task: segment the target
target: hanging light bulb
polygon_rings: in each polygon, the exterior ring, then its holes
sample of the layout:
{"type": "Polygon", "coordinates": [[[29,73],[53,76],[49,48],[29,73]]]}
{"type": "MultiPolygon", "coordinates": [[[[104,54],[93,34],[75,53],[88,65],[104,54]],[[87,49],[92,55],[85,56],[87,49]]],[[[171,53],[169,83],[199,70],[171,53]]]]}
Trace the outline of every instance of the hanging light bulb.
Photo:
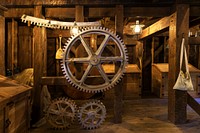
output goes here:
{"type": "Polygon", "coordinates": [[[142,27],[144,27],[144,25],[140,24],[139,25],[139,20],[136,20],[136,21],[135,25],[131,26],[132,29],[133,27],[133,33],[136,35],[138,35],[142,33],[142,27]]]}
{"type": "Polygon", "coordinates": [[[73,35],[77,35],[79,33],[79,29],[75,21],[74,24],[72,28],[70,30],[70,34],[73,35]]]}

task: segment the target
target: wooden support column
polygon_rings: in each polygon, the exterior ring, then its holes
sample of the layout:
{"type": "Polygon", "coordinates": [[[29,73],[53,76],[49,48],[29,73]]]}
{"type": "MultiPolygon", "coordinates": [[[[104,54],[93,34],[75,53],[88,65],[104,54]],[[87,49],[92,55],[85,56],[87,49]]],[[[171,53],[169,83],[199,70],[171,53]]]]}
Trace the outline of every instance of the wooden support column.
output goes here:
{"type": "Polygon", "coordinates": [[[79,5],[76,5],[75,10],[75,21],[80,22],[84,22],[84,7],[79,5]]]}
{"type": "Polygon", "coordinates": [[[185,123],[187,118],[186,110],[187,104],[187,92],[185,91],[173,90],[173,87],[178,76],[179,71],[180,57],[180,53],[181,43],[183,35],[184,33],[186,48],[188,44],[189,19],[189,6],[184,4],[178,4],[176,8],[176,12],[172,15],[170,19],[169,38],[169,72],[168,77],[169,75],[168,81],[169,79],[168,86],[168,119],[172,122],[176,124],[178,124],[185,123]]]}
{"type": "MultiPolygon", "coordinates": [[[[42,76],[46,76],[46,70],[47,56],[46,58],[47,53],[47,49],[46,32],[46,28],[42,27],[39,27],[35,26],[33,30],[33,39],[34,55],[33,59],[34,73],[34,83],[33,98],[32,123],[34,123],[38,121],[42,116],[42,107],[41,100],[42,102],[41,93],[41,88],[42,90],[41,83],[41,78],[42,76]]],[[[39,6],[35,6],[34,11],[34,16],[36,17],[43,18],[42,11],[42,7],[40,4],[39,6]]]]}
{"type": "Polygon", "coordinates": [[[0,34],[1,32],[0,39],[0,75],[5,75],[5,70],[6,72],[5,67],[5,17],[4,16],[0,16],[0,34]]]}
{"type": "MultiPolygon", "coordinates": [[[[76,5],[75,8],[75,21],[78,22],[84,22],[84,7],[79,5],[76,5]]],[[[75,75],[76,73],[76,78],[80,79],[78,78],[82,77],[84,71],[83,70],[83,65],[76,65],[75,68],[76,66],[76,71],[75,75]]],[[[81,45],[77,47],[76,50],[76,57],[83,57],[84,55],[83,56],[84,52],[83,54],[84,49],[85,48],[81,45]]]]}
{"type": "MultiPolygon", "coordinates": [[[[119,82],[114,88],[115,90],[114,101],[114,123],[121,123],[122,121],[123,104],[123,81],[119,82]]],[[[120,36],[122,39],[123,35],[123,27],[124,13],[124,9],[123,5],[117,5],[116,8],[115,24],[116,28],[116,34],[120,36]]],[[[120,51],[115,51],[118,52],[120,51]]]]}

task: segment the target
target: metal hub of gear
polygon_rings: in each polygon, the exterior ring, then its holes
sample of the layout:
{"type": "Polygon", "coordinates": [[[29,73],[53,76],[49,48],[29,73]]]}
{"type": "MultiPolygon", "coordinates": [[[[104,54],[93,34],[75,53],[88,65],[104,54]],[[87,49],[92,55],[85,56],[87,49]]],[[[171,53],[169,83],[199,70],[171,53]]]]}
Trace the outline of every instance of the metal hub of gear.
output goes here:
{"type": "Polygon", "coordinates": [[[49,107],[46,114],[46,119],[47,121],[53,128],[58,129],[64,129],[69,127],[74,121],[76,117],[76,107],[75,102],[66,98],[59,98],[53,101],[52,102],[49,107]]]}
{"type": "Polygon", "coordinates": [[[91,101],[87,103],[86,103],[80,107],[80,109],[78,113],[78,119],[83,128],[89,129],[93,129],[97,128],[102,124],[105,119],[106,115],[106,109],[102,102],[101,102],[97,100],[93,100],[95,101],[91,101]]]}
{"type": "Polygon", "coordinates": [[[63,57],[61,65],[62,71],[69,83],[76,87],[78,89],[82,91],[95,93],[105,91],[111,88],[119,82],[123,75],[125,68],[128,63],[127,49],[120,38],[113,33],[107,29],[100,27],[94,27],[87,29],[83,30],[77,35],[71,37],[66,45],[64,49],[63,57]],[[107,72],[107,69],[112,69],[112,72],[107,72]],[[74,68],[77,70],[74,72],[74,68]],[[77,72],[78,74],[80,76],[77,76],[77,72]]]}

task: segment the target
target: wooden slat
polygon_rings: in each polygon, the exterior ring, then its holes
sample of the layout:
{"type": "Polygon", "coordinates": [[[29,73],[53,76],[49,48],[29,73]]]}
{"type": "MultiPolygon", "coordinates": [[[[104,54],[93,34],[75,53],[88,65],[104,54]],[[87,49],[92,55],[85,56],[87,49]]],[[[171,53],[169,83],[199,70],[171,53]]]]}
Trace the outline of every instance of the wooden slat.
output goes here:
{"type": "Polygon", "coordinates": [[[55,77],[42,77],[41,80],[41,84],[44,85],[68,85],[69,84],[64,76],[59,76],[55,77]]]}
{"type": "Polygon", "coordinates": [[[1,32],[0,37],[0,73],[1,75],[5,75],[5,17],[1,16],[0,17],[0,34],[1,32]]]}
{"type": "Polygon", "coordinates": [[[148,27],[143,30],[141,36],[140,34],[140,39],[144,39],[144,38],[152,36],[157,33],[157,34],[168,30],[169,26],[169,24],[170,20],[169,22],[170,17],[165,17],[155,23],[148,27]]]}

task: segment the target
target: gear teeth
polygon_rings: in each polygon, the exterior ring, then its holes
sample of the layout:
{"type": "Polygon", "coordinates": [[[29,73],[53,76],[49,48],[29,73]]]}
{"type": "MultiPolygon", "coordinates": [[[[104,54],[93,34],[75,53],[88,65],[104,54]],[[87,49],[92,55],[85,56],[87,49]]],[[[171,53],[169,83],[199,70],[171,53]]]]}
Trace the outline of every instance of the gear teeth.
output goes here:
{"type": "Polygon", "coordinates": [[[115,73],[118,74],[115,79],[112,79],[109,85],[105,84],[98,86],[99,85],[94,85],[86,86],[90,84],[80,85],[76,78],[76,80],[73,80],[77,77],[75,77],[68,72],[70,71],[68,68],[68,63],[65,62],[68,60],[63,59],[62,62],[61,66],[63,73],[65,76],[67,80],[72,86],[81,91],[88,93],[97,93],[109,90],[110,89],[120,82],[124,75],[125,69],[128,63],[128,52],[126,47],[121,38],[112,31],[107,28],[99,26],[100,27],[95,26],[93,27],[82,27],[85,29],[80,30],[79,34],[74,36],[71,36],[67,41],[67,43],[65,43],[63,57],[68,58],[70,52],[69,51],[71,47],[75,44],[76,46],[76,40],[79,35],[82,35],[83,38],[85,34],[90,34],[90,32],[97,34],[99,33],[103,35],[108,35],[112,36],[112,38],[117,44],[117,45],[123,54],[122,55],[123,59],[121,63],[122,63],[121,68],[119,73],[115,73]]]}

